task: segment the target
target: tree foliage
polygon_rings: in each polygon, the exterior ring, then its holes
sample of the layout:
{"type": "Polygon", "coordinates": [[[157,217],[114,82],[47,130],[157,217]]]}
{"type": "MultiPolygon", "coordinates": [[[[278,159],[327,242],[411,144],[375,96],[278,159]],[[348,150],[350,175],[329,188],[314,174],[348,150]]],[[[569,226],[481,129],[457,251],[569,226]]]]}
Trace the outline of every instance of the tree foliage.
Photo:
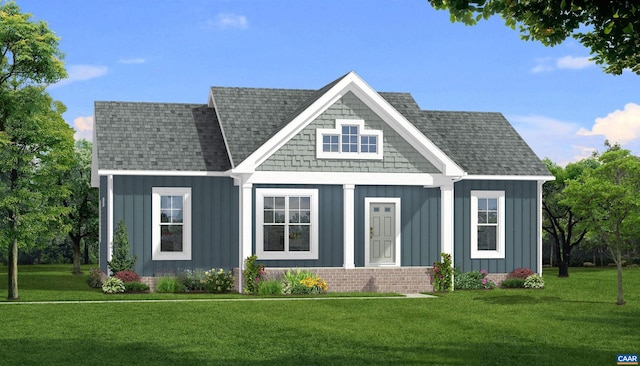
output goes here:
{"type": "Polygon", "coordinates": [[[114,274],[121,271],[134,271],[134,267],[137,260],[137,256],[132,256],[130,253],[131,249],[130,247],[127,229],[124,220],[120,220],[117,226],[116,232],[114,233],[113,246],[113,253],[112,260],[108,262],[109,267],[111,271],[114,274]]]}
{"type": "Polygon", "coordinates": [[[571,36],[590,49],[593,61],[604,66],[604,72],[619,75],[625,69],[629,69],[640,76],[640,3],[628,0],[612,1],[588,0],[548,0],[528,1],[506,0],[428,0],[434,8],[450,10],[451,19],[471,26],[498,13],[512,29],[519,28],[522,39],[539,41],[546,46],[552,46],[562,43],[567,37],[571,36]]]}
{"type": "Polygon", "coordinates": [[[563,203],[565,189],[569,181],[577,179],[599,165],[598,161],[594,158],[588,158],[575,163],[570,163],[564,168],[545,158],[544,163],[556,179],[545,183],[543,187],[543,230],[553,238],[555,243],[555,251],[559,268],[559,277],[569,277],[568,270],[571,258],[571,250],[583,242],[588,231],[587,220],[575,213],[572,207],[563,203]]]}
{"type": "Polygon", "coordinates": [[[561,203],[572,207],[573,211],[590,220],[589,225],[593,231],[611,253],[618,269],[618,295],[617,304],[624,304],[622,281],[622,254],[624,250],[632,245],[637,234],[637,229],[640,222],[640,158],[631,155],[629,150],[622,149],[619,145],[611,145],[607,144],[608,150],[597,158],[601,165],[580,179],[570,181],[565,191],[565,197],[561,203]]]}
{"type": "Polygon", "coordinates": [[[17,259],[19,246],[33,245],[33,238],[49,236],[64,228],[60,219],[69,211],[60,204],[70,192],[60,178],[70,165],[73,146],[73,131],[61,117],[65,109],[62,104],[53,100],[45,91],[45,84],[55,82],[67,76],[61,60],[62,55],[58,48],[58,39],[44,22],[30,22],[31,14],[22,14],[15,3],[11,2],[0,5],[0,248],[8,248],[8,299],[18,299],[17,259]]]}
{"type": "Polygon", "coordinates": [[[64,179],[65,183],[69,185],[71,193],[69,197],[63,201],[65,207],[69,207],[70,211],[66,220],[70,228],[68,235],[72,242],[73,248],[73,273],[77,274],[81,273],[80,265],[82,261],[81,248],[82,241],[85,241],[85,250],[88,243],[86,241],[97,242],[98,238],[98,208],[99,202],[97,188],[91,187],[90,181],[91,171],[91,165],[92,143],[86,140],[75,141],[73,160],[73,166],[65,175],[64,179]]]}

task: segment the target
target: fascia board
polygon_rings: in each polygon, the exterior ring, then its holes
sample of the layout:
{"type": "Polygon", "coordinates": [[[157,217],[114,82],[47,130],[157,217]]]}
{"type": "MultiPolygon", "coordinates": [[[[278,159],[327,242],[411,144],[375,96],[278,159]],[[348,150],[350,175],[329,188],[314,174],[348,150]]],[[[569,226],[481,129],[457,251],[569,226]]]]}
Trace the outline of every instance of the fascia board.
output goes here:
{"type": "Polygon", "coordinates": [[[537,176],[515,175],[468,175],[461,178],[461,180],[499,180],[522,181],[551,181],[555,180],[555,176],[537,176]]]}
{"type": "Polygon", "coordinates": [[[165,170],[109,170],[105,169],[98,171],[99,176],[106,176],[110,175],[117,176],[190,176],[197,177],[201,176],[218,177],[231,177],[231,171],[187,171],[165,170]]]}
{"type": "Polygon", "coordinates": [[[267,184],[271,183],[286,184],[323,184],[342,185],[346,184],[363,185],[403,185],[432,187],[436,181],[434,175],[423,173],[365,173],[343,172],[321,172],[269,171],[257,171],[246,178],[246,182],[253,184],[267,184]]]}

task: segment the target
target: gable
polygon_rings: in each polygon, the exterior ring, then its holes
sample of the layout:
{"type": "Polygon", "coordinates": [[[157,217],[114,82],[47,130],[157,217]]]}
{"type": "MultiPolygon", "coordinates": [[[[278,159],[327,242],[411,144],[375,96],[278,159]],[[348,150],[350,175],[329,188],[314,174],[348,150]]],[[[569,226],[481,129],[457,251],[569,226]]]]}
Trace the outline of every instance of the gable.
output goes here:
{"type": "Polygon", "coordinates": [[[440,173],[439,170],[406,141],[353,93],[348,91],[344,96],[337,101],[305,127],[302,131],[293,137],[283,146],[263,162],[256,170],[275,171],[308,171],[331,172],[375,172],[398,173],[440,173]],[[319,129],[329,130],[336,128],[336,120],[345,120],[364,121],[364,130],[381,131],[384,138],[380,146],[383,151],[382,160],[336,159],[317,159],[317,136],[319,129]]]}

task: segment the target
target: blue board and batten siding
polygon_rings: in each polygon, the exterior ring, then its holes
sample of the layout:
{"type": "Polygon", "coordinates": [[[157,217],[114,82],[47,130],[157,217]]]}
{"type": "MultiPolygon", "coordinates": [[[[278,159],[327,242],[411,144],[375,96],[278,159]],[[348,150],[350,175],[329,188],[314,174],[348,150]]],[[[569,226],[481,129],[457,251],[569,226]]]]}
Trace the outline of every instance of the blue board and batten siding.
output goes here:
{"type": "Polygon", "coordinates": [[[491,273],[507,273],[517,268],[537,269],[537,256],[538,230],[537,181],[479,181],[469,180],[456,183],[454,189],[454,220],[455,224],[454,241],[454,265],[463,272],[485,270],[491,273]],[[472,190],[496,190],[505,192],[505,259],[471,259],[471,252],[470,235],[471,229],[470,194],[472,190]]]}
{"type": "Polygon", "coordinates": [[[355,263],[357,267],[363,267],[365,263],[365,236],[369,232],[364,228],[365,218],[369,213],[365,211],[365,198],[372,197],[400,198],[401,212],[401,266],[430,266],[435,261],[439,260],[440,250],[440,188],[428,188],[413,186],[355,186],[355,263]]]}
{"type": "MultiPolygon", "coordinates": [[[[113,197],[114,233],[120,218],[124,220],[128,230],[129,240],[133,248],[133,254],[139,256],[135,268],[136,272],[145,276],[156,276],[165,273],[173,273],[186,269],[202,269],[221,268],[230,269],[238,267],[238,188],[234,186],[232,178],[220,177],[172,177],[150,176],[113,176],[113,197]],[[192,261],[152,261],[152,187],[191,187],[192,203],[192,261]]],[[[106,262],[106,248],[101,255],[101,268],[106,262]]],[[[101,241],[107,243],[106,230],[101,232],[101,241]]],[[[101,178],[101,186],[106,188],[107,180],[101,178]]],[[[106,218],[102,223],[106,228],[106,218]]],[[[104,208],[103,218],[107,216],[104,208]]]]}

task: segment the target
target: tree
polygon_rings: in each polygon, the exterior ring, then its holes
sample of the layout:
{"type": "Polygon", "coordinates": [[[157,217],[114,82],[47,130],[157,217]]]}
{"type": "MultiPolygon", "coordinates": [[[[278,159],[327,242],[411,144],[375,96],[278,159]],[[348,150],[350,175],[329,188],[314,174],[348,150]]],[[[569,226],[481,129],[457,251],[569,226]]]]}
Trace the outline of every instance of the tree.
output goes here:
{"type": "Polygon", "coordinates": [[[640,76],[640,3],[628,0],[612,1],[586,0],[549,0],[527,1],[505,0],[428,0],[433,7],[440,10],[449,10],[452,21],[458,21],[473,26],[480,20],[499,14],[512,29],[518,26],[522,39],[539,41],[546,46],[552,46],[562,43],[567,37],[571,36],[590,49],[593,61],[604,66],[604,72],[618,75],[627,68],[640,76]]]}
{"type": "Polygon", "coordinates": [[[556,259],[559,267],[558,277],[569,277],[568,270],[571,258],[571,250],[581,244],[589,229],[585,224],[586,220],[575,213],[571,206],[562,203],[564,190],[570,180],[577,179],[584,174],[598,165],[597,159],[590,158],[569,164],[564,168],[545,158],[544,162],[551,173],[555,176],[555,180],[546,182],[543,187],[543,229],[554,239],[556,259]]]}
{"type": "Polygon", "coordinates": [[[58,81],[67,76],[61,60],[62,55],[58,48],[58,39],[44,22],[30,22],[31,14],[22,14],[15,3],[11,2],[0,6],[0,247],[8,247],[8,299],[18,299],[18,272],[17,265],[18,247],[32,245],[35,237],[48,235],[55,228],[60,228],[60,219],[67,211],[59,204],[68,191],[65,186],[59,184],[60,173],[69,167],[73,141],[73,131],[61,117],[65,106],[55,101],[44,91],[44,85],[58,81]]]}
{"type": "Polygon", "coordinates": [[[608,150],[598,158],[601,165],[580,179],[570,181],[565,190],[565,197],[562,203],[571,206],[573,210],[583,217],[588,217],[590,221],[589,226],[611,253],[617,268],[617,286],[618,294],[616,303],[620,306],[624,304],[622,281],[622,253],[632,246],[640,219],[640,159],[618,145],[611,145],[607,144],[608,150]]]}
{"type": "Polygon", "coordinates": [[[73,166],[65,175],[63,179],[70,187],[71,193],[69,197],[63,200],[64,206],[70,209],[67,219],[70,229],[68,235],[72,242],[73,252],[73,274],[81,274],[81,269],[80,265],[82,261],[81,248],[82,241],[84,241],[85,247],[85,256],[88,252],[88,241],[96,242],[98,239],[98,193],[96,188],[91,187],[90,181],[91,171],[91,165],[92,143],[86,140],[75,141],[74,150],[74,159],[73,166]]]}
{"type": "Polygon", "coordinates": [[[114,274],[121,271],[133,271],[138,256],[132,256],[130,253],[131,248],[130,248],[127,228],[124,220],[120,220],[114,235],[113,244],[113,253],[112,260],[108,262],[109,267],[111,271],[114,274]]]}

